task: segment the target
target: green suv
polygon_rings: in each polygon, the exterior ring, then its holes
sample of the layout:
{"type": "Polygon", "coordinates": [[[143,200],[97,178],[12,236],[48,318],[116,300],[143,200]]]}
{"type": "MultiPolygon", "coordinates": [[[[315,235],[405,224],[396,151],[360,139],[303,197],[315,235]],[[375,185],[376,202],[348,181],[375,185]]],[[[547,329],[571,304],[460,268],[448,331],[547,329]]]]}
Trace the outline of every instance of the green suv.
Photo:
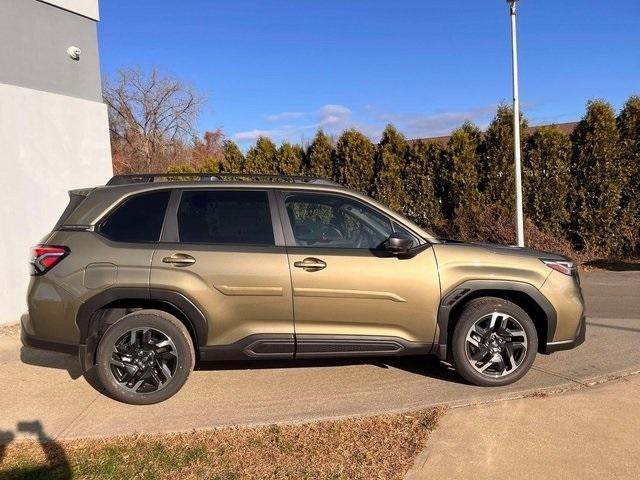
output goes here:
{"type": "Polygon", "coordinates": [[[28,292],[28,313],[22,317],[22,340],[28,346],[77,354],[85,371],[94,367],[108,395],[133,405],[160,402],[180,390],[197,361],[253,359],[415,355],[432,354],[453,365],[462,377],[475,385],[498,386],[515,382],[530,369],[537,352],[547,353],[573,348],[585,340],[583,301],[576,269],[568,258],[530,249],[442,240],[370,198],[326,180],[302,177],[209,174],[195,175],[150,174],[113,177],[106,186],[71,191],[69,204],[52,231],[32,252],[33,273],[28,292]]]}

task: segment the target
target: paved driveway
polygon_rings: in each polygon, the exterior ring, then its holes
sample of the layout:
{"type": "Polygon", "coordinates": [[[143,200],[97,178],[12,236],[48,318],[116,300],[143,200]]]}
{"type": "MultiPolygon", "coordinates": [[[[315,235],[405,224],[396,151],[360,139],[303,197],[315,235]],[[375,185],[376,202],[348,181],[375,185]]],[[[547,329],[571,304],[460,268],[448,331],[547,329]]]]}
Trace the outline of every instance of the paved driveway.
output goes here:
{"type": "Polygon", "coordinates": [[[240,363],[213,366],[194,372],[181,392],[162,404],[141,407],[121,404],[102,395],[80,374],[74,357],[22,348],[16,335],[0,337],[0,439],[23,435],[18,428],[19,422],[40,421],[48,435],[54,438],[124,434],[139,432],[186,430],[227,425],[302,421],[314,419],[407,410],[439,404],[464,404],[520,396],[528,392],[558,389],[640,370],[640,272],[591,272],[583,275],[588,317],[587,342],[576,350],[538,357],[532,371],[515,385],[498,388],[480,388],[463,383],[456,374],[434,359],[406,358],[390,361],[312,361],[262,364],[240,363]]]}

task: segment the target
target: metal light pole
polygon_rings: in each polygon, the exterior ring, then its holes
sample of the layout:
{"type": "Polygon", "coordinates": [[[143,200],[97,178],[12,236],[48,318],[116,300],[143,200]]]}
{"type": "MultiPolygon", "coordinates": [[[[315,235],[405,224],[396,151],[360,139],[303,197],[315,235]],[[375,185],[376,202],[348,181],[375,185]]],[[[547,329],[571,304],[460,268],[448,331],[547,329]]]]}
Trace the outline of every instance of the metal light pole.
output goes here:
{"type": "Polygon", "coordinates": [[[523,205],[522,198],[521,157],[520,134],[520,116],[518,68],[517,36],[516,23],[516,4],[517,0],[507,0],[510,10],[512,42],[512,67],[513,89],[513,119],[514,149],[516,200],[516,237],[518,246],[524,247],[523,205]]]}

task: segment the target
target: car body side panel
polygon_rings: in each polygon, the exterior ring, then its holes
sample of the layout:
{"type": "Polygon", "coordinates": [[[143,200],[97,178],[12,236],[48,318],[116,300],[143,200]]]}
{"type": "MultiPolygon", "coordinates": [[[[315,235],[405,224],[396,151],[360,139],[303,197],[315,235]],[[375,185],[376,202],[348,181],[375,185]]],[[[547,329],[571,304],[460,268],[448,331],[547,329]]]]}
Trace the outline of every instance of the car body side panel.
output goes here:
{"type": "Polygon", "coordinates": [[[44,340],[68,343],[80,343],[80,331],[75,322],[79,307],[90,298],[111,287],[131,287],[148,289],[150,264],[155,244],[138,243],[134,244],[113,242],[94,232],[86,231],[56,231],[46,240],[49,244],[67,246],[71,252],[57,265],[43,276],[32,276],[28,292],[29,323],[30,333],[44,340]]]}
{"type": "Polygon", "coordinates": [[[553,271],[542,286],[540,290],[543,295],[550,300],[557,312],[557,324],[555,333],[553,339],[554,342],[560,342],[574,340],[577,336],[581,320],[584,313],[584,303],[581,290],[578,284],[570,277],[559,272],[553,271]]]}
{"type": "MultiPolygon", "coordinates": [[[[560,342],[574,340],[578,335],[584,312],[584,304],[580,287],[575,278],[552,270],[543,263],[539,258],[550,258],[565,259],[557,255],[507,247],[457,243],[442,243],[434,246],[441,279],[443,298],[465,282],[477,280],[503,282],[511,282],[529,285],[537,290],[544,298],[555,315],[555,319],[549,322],[549,336],[545,342],[560,342]]],[[[545,310],[545,305],[539,305],[545,310]]]]}
{"type": "Polygon", "coordinates": [[[437,311],[440,300],[440,288],[433,250],[428,247],[409,259],[362,249],[345,249],[290,247],[288,251],[293,285],[296,335],[365,335],[398,337],[411,342],[433,343],[437,321],[437,311]],[[327,263],[325,268],[318,271],[307,271],[294,265],[308,257],[318,258],[327,263]]]}
{"type": "Polygon", "coordinates": [[[208,324],[207,346],[232,344],[248,336],[261,333],[293,335],[293,313],[291,283],[285,247],[279,246],[238,246],[160,243],[153,257],[150,288],[167,289],[181,293],[192,301],[206,316],[208,324]],[[187,267],[164,263],[163,258],[182,252],[195,258],[195,263],[187,267]]]}
{"type": "Polygon", "coordinates": [[[434,251],[437,260],[443,297],[458,285],[470,280],[494,280],[511,281],[527,283],[540,290],[551,271],[539,259],[533,256],[524,256],[518,255],[516,250],[511,253],[498,253],[492,249],[477,245],[459,243],[461,244],[433,244],[434,251]]]}

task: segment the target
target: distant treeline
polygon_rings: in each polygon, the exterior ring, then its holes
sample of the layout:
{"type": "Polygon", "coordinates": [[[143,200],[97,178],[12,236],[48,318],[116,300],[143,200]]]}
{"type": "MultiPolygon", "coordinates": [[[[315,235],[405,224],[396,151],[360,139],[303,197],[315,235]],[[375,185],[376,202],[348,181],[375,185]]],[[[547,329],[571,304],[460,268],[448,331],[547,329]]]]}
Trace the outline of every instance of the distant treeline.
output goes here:
{"type": "MultiPolygon", "coordinates": [[[[379,143],[375,144],[368,137],[351,128],[335,139],[319,131],[307,146],[285,143],[278,147],[268,138],[262,137],[244,155],[235,143],[216,134],[201,144],[198,164],[179,164],[172,167],[172,171],[193,172],[199,171],[298,174],[326,177],[371,196],[431,231],[443,236],[506,243],[514,243],[514,182],[512,110],[505,105],[498,107],[495,117],[485,132],[468,121],[453,132],[447,141],[408,140],[391,125],[387,126],[379,143]]],[[[527,243],[532,246],[554,250],[583,257],[640,254],[640,97],[632,95],[617,116],[611,105],[599,100],[589,102],[584,116],[570,135],[554,126],[539,128],[524,136],[522,145],[524,197],[527,243]]],[[[527,132],[527,120],[521,117],[521,131],[527,132]]]]}

